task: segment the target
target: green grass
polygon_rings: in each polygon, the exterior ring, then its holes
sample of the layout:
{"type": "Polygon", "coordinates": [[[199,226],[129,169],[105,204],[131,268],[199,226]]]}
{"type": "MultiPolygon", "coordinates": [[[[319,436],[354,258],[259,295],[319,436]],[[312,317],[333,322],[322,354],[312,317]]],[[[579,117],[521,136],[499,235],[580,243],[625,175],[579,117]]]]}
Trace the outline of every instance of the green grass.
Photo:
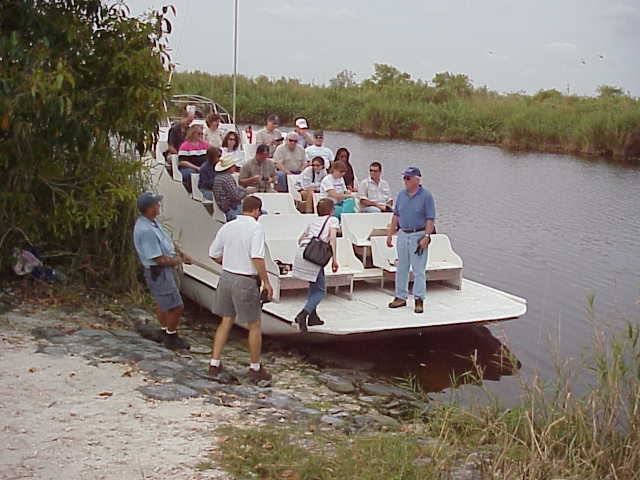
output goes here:
{"type": "MultiPolygon", "coordinates": [[[[225,439],[218,451],[216,461],[236,478],[293,479],[429,479],[454,478],[471,462],[477,478],[488,479],[500,478],[600,480],[604,479],[629,480],[640,478],[640,323],[629,323],[624,330],[613,336],[596,328],[589,358],[579,365],[558,361],[555,382],[545,383],[538,377],[522,383],[523,392],[520,404],[513,408],[502,408],[498,401],[466,404],[435,402],[427,413],[417,411],[415,418],[404,423],[400,431],[351,435],[340,430],[320,431],[313,425],[301,430],[297,427],[267,427],[258,429],[226,428],[220,432],[225,439]],[[589,379],[585,394],[578,396],[573,389],[580,379],[589,379]]],[[[482,375],[473,370],[469,375],[482,375]]]]}
{"type": "MultiPolygon", "coordinates": [[[[418,82],[380,87],[365,84],[347,88],[333,88],[303,84],[296,80],[284,79],[272,81],[263,76],[255,79],[240,76],[238,80],[237,110],[239,123],[262,123],[269,113],[278,113],[286,125],[291,125],[296,116],[305,116],[310,120],[312,127],[354,132],[372,136],[426,141],[500,145],[511,149],[571,153],[620,157],[628,134],[640,125],[640,101],[626,96],[579,97],[563,95],[555,91],[544,91],[532,96],[517,94],[501,95],[483,88],[461,95],[418,82]]],[[[230,108],[232,87],[230,76],[194,72],[176,74],[173,78],[173,93],[192,93],[207,96],[230,108]]]]}

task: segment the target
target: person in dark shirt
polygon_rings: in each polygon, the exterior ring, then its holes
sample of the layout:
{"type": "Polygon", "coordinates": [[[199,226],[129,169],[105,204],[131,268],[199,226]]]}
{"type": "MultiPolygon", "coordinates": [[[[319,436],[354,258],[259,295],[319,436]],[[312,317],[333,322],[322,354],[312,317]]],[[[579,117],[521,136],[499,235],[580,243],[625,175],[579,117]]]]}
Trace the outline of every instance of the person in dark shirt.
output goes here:
{"type": "Polygon", "coordinates": [[[183,117],[179,120],[173,123],[168,134],[168,149],[165,153],[165,155],[174,154],[178,154],[181,145],[185,140],[187,129],[190,124],[194,120],[196,111],[195,106],[191,105],[187,105],[183,117]]]}
{"type": "Polygon", "coordinates": [[[334,162],[340,161],[344,163],[347,168],[347,170],[343,178],[347,187],[351,191],[357,191],[357,184],[353,182],[355,182],[355,177],[352,165],[350,163],[350,151],[346,148],[342,147],[337,150],[335,157],[334,162]]]}
{"type": "Polygon", "coordinates": [[[215,167],[216,173],[213,185],[213,193],[215,201],[219,208],[225,214],[227,221],[234,220],[241,212],[241,203],[243,199],[247,194],[247,190],[237,184],[232,174],[236,161],[232,155],[226,154],[220,160],[215,167]]]}
{"type": "Polygon", "coordinates": [[[207,160],[200,169],[199,176],[198,187],[206,200],[213,200],[213,186],[215,175],[216,175],[215,166],[218,162],[220,158],[220,149],[214,146],[210,146],[207,151],[207,160]]]}

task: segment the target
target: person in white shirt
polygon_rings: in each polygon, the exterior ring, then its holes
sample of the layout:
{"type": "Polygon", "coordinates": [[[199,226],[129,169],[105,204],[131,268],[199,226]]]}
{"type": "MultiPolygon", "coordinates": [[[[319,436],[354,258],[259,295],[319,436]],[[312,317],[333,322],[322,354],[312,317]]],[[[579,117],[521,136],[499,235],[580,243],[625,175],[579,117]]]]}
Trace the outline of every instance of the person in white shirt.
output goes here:
{"type": "Polygon", "coordinates": [[[316,130],[314,133],[313,140],[314,144],[306,148],[305,152],[306,154],[307,160],[310,160],[317,156],[323,157],[325,164],[325,169],[329,170],[332,161],[334,157],[332,150],[327,147],[323,147],[324,135],[322,130],[316,130]]]}
{"type": "Polygon", "coordinates": [[[206,123],[207,127],[204,133],[204,139],[209,145],[214,147],[221,148],[222,144],[223,134],[222,130],[219,128],[220,122],[220,116],[215,113],[210,113],[206,119],[206,123]]]}
{"type": "Polygon", "coordinates": [[[339,161],[334,163],[331,170],[331,174],[327,175],[321,182],[320,187],[320,193],[333,200],[335,207],[334,215],[339,219],[342,213],[355,213],[355,200],[351,192],[347,188],[343,177],[347,170],[346,165],[339,161]]]}
{"type": "Polygon", "coordinates": [[[241,167],[244,163],[244,152],[239,148],[240,144],[238,136],[235,131],[229,131],[225,136],[222,142],[222,155],[229,155],[233,156],[236,161],[236,166],[241,167]]]}
{"type": "Polygon", "coordinates": [[[332,270],[335,274],[339,267],[336,257],[336,238],[339,227],[339,220],[333,215],[334,209],[334,204],[329,198],[319,200],[317,208],[318,217],[308,225],[298,240],[298,248],[293,266],[293,276],[309,282],[309,287],[307,300],[302,310],[296,315],[295,320],[299,327],[301,332],[306,332],[308,326],[317,326],[325,324],[318,316],[316,309],[326,294],[326,285],[324,267],[305,260],[303,254],[312,237],[317,237],[322,241],[330,244],[332,252],[332,270]]]}
{"type": "Polygon", "coordinates": [[[389,212],[393,211],[393,200],[388,182],[381,178],[382,166],[379,162],[372,162],[369,167],[369,172],[370,176],[361,182],[357,194],[360,206],[360,212],[367,213],[389,212]]]}
{"type": "Polygon", "coordinates": [[[273,297],[273,290],[268,278],[265,262],[265,235],[263,227],[257,221],[261,213],[262,203],[260,199],[254,196],[247,196],[242,203],[242,213],[234,220],[225,224],[218,232],[209,249],[209,256],[224,268],[217,286],[213,312],[221,316],[222,320],[215,334],[209,370],[209,375],[216,376],[222,369],[221,356],[234,320],[248,325],[248,337],[250,358],[249,377],[252,381],[271,380],[271,374],[260,364],[261,344],[261,297],[260,284],[268,301],[273,297]]]}
{"type": "Polygon", "coordinates": [[[313,193],[318,193],[320,190],[320,182],[327,176],[327,172],[324,166],[324,159],[321,157],[314,157],[311,161],[311,165],[307,166],[301,173],[301,185],[302,189],[301,194],[302,198],[306,205],[306,213],[313,213],[313,193]]]}

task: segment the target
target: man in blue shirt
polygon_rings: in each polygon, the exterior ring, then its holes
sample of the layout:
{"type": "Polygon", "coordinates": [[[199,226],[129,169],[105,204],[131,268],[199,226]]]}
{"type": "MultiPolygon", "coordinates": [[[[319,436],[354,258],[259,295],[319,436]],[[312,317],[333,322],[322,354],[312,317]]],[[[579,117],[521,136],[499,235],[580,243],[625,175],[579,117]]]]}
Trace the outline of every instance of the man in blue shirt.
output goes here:
{"type": "Polygon", "coordinates": [[[395,281],[395,298],[388,306],[392,308],[405,307],[408,295],[408,286],[409,270],[413,270],[414,280],[413,286],[414,306],[415,313],[423,313],[423,301],[426,294],[426,268],[430,235],[434,232],[435,206],[432,194],[421,186],[421,173],[419,169],[414,167],[409,167],[402,172],[405,188],[399,192],[396,199],[394,213],[389,229],[386,242],[389,247],[393,247],[393,235],[397,232],[396,246],[398,257],[395,281]]]}
{"type": "Polygon", "coordinates": [[[168,234],[156,219],[160,212],[160,202],[163,197],[149,192],[145,192],[137,199],[137,207],[141,214],[136,221],[133,234],[134,245],[140,261],[144,268],[144,276],[147,284],[156,303],[155,309],[158,320],[164,332],[158,332],[154,339],[163,342],[166,347],[172,349],[189,349],[189,343],[177,335],[177,327],[180,321],[183,308],[183,302],[176,283],[174,267],[183,263],[191,264],[192,260],[189,256],[177,250],[168,234]]]}

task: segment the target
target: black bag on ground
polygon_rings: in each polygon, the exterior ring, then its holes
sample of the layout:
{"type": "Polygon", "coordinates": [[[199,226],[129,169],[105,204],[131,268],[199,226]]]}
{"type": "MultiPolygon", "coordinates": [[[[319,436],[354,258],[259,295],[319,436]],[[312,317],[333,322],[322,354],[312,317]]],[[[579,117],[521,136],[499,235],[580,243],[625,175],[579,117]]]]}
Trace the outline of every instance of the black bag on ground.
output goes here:
{"type": "Polygon", "coordinates": [[[330,244],[321,240],[320,237],[330,217],[328,217],[325,221],[320,231],[317,236],[312,237],[303,252],[303,258],[308,261],[319,266],[324,267],[328,263],[332,256],[333,252],[330,244]]]}

